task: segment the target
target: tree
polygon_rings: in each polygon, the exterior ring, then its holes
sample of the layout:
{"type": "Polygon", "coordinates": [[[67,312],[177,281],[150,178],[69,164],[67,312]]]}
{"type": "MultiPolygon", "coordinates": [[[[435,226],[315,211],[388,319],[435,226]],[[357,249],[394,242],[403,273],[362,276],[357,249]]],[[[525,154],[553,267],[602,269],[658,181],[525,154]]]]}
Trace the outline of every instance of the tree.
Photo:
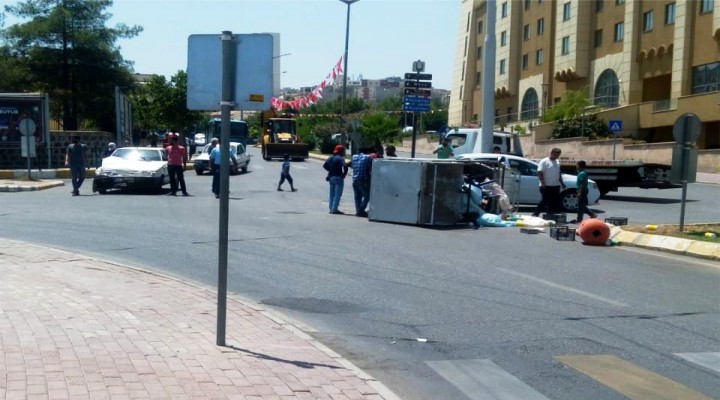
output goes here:
{"type": "Polygon", "coordinates": [[[187,109],[187,73],[181,70],[168,81],[162,76],[154,75],[146,85],[137,89],[132,97],[134,99],[138,126],[147,129],[167,128],[174,132],[186,133],[194,125],[204,125],[208,116],[202,111],[191,111],[187,109]]]}
{"type": "Polygon", "coordinates": [[[396,116],[389,115],[385,112],[374,112],[376,113],[371,113],[362,118],[359,130],[362,136],[364,146],[365,145],[372,145],[378,142],[382,143],[397,136],[399,132],[396,116]]]}
{"type": "Polygon", "coordinates": [[[547,109],[544,113],[542,120],[545,122],[551,122],[574,117],[582,114],[584,109],[590,104],[587,94],[587,89],[582,89],[584,90],[567,91],[560,102],[552,107],[547,109]]]}
{"type": "Polygon", "coordinates": [[[64,130],[77,130],[81,119],[87,120],[86,125],[93,125],[99,129],[114,130],[114,86],[129,87],[133,85],[131,63],[124,60],[115,44],[118,39],[135,37],[143,29],[138,26],[129,27],[121,23],[111,28],[104,26],[111,16],[104,11],[112,5],[112,0],[27,0],[5,8],[6,12],[22,19],[30,19],[26,22],[14,25],[2,30],[3,46],[24,70],[28,82],[33,82],[27,91],[38,91],[47,92],[53,101],[50,114],[57,119],[62,118],[64,130]]]}

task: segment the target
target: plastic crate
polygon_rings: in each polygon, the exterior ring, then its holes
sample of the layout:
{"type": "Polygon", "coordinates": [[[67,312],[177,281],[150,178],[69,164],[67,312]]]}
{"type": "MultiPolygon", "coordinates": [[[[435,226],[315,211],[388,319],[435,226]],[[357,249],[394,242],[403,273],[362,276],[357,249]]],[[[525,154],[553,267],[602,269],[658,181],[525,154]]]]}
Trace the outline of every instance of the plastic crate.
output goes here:
{"type": "Polygon", "coordinates": [[[575,241],[576,229],[565,226],[558,226],[556,227],[551,227],[549,231],[550,236],[555,239],[561,241],[575,241]]]}
{"type": "Polygon", "coordinates": [[[550,220],[554,221],[558,224],[563,224],[567,223],[567,218],[565,213],[560,213],[554,214],[546,213],[541,217],[545,220],[550,220]]]}
{"type": "Polygon", "coordinates": [[[605,223],[611,224],[617,226],[627,225],[628,223],[628,218],[626,217],[609,217],[604,219],[605,223]]]}
{"type": "Polygon", "coordinates": [[[529,234],[537,234],[541,232],[541,229],[536,228],[532,228],[524,227],[520,229],[521,234],[522,233],[529,234]]]}

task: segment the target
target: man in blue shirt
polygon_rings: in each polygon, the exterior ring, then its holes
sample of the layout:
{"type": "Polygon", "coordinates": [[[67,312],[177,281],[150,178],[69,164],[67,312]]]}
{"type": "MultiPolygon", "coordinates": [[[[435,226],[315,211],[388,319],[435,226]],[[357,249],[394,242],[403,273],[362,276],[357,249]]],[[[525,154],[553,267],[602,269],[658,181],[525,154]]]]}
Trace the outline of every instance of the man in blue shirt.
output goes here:
{"type": "Polygon", "coordinates": [[[329,206],[330,214],[345,214],[338,209],[344,187],[344,179],[348,171],[348,166],[345,160],[345,148],[341,145],[337,145],[334,150],[332,156],[326,160],[323,166],[328,173],[326,179],[329,184],[329,206]]]}
{"type": "MultiPolygon", "coordinates": [[[[219,199],[220,195],[220,180],[221,158],[220,156],[221,152],[220,139],[217,140],[217,145],[210,150],[209,160],[213,176],[212,185],[212,191],[215,195],[215,197],[219,199]]],[[[229,147],[230,161],[233,165],[237,166],[237,158],[235,153],[234,155],[233,149],[229,147]]],[[[215,137],[212,141],[215,142],[215,137]]]]}
{"type": "Polygon", "coordinates": [[[367,217],[368,215],[366,209],[369,202],[370,188],[370,168],[372,159],[369,155],[369,150],[366,148],[361,149],[361,153],[353,155],[351,162],[354,196],[356,212],[356,216],[363,217],[367,217]]]}

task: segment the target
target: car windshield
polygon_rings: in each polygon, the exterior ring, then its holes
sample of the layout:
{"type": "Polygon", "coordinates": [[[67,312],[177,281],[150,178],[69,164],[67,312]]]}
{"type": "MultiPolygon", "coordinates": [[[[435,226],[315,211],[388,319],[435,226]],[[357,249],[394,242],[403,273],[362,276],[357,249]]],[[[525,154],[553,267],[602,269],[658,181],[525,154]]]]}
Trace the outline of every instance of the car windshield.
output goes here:
{"type": "Polygon", "coordinates": [[[162,161],[162,157],[160,151],[156,150],[148,149],[138,149],[130,148],[126,149],[122,148],[116,150],[113,154],[113,156],[127,160],[140,161],[162,161]]]}

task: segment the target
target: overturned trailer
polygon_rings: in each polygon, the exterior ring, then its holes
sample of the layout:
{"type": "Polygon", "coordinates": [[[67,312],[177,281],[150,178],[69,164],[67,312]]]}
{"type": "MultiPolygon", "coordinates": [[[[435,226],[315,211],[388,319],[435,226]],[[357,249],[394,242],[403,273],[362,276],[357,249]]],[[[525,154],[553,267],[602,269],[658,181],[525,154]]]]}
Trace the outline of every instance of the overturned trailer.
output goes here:
{"type": "Polygon", "coordinates": [[[369,214],[369,220],[407,224],[433,226],[449,226],[466,222],[468,217],[464,214],[463,197],[468,195],[462,191],[464,179],[467,175],[481,181],[486,178],[498,181],[502,187],[512,190],[517,187],[510,174],[505,174],[503,169],[493,168],[475,161],[445,159],[399,158],[374,159],[372,166],[369,214]]]}

